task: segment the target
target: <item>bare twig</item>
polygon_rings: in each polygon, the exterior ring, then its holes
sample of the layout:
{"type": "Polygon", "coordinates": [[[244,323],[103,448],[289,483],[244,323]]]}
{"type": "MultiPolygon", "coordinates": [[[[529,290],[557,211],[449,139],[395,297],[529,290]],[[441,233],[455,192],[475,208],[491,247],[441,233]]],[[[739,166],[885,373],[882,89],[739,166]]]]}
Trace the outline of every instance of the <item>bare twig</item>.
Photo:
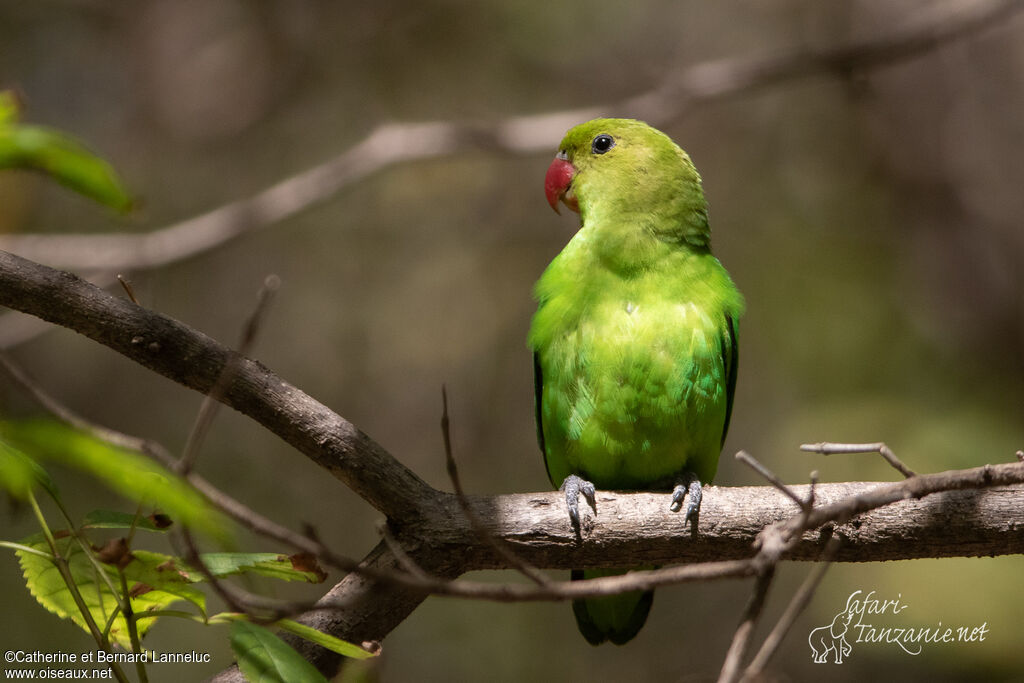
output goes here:
{"type": "Polygon", "coordinates": [[[914,477],[915,473],[904,465],[884,442],[868,443],[845,443],[819,442],[811,444],[803,444],[799,447],[803,451],[826,455],[843,454],[878,453],[894,468],[906,478],[914,477]]]}
{"type": "MultiPolygon", "coordinates": [[[[759,548],[758,554],[753,561],[757,563],[758,572],[753,594],[728,650],[719,678],[720,683],[732,683],[739,679],[742,665],[750,646],[751,637],[761,613],[777,565],[785,552],[795,546],[803,532],[807,529],[816,498],[817,472],[812,472],[806,500],[801,499],[769,470],[747,453],[740,451],[736,457],[752,467],[800,506],[801,511],[795,519],[799,521],[788,532],[783,529],[788,525],[778,524],[767,527],[759,534],[755,546],[759,548]]],[[[764,654],[766,662],[777,645],[776,641],[769,649],[766,642],[757,656],[764,654]]],[[[769,637],[780,641],[789,627],[788,623],[782,630],[773,630],[769,637]]],[[[749,666],[744,676],[751,675],[749,666]]]]}
{"type": "Polygon", "coordinates": [[[420,567],[415,562],[405,551],[400,544],[389,531],[386,520],[381,520],[377,526],[378,531],[389,549],[401,567],[419,582],[424,583],[429,583],[434,579],[420,567]]]}
{"type": "Polygon", "coordinates": [[[223,585],[202,560],[194,539],[187,528],[182,528],[179,535],[182,540],[185,548],[184,557],[190,566],[198,570],[207,580],[210,586],[224,601],[232,611],[249,614],[250,610],[244,605],[242,600],[236,597],[227,587],[223,585]]]}
{"type": "Polygon", "coordinates": [[[806,527],[807,520],[812,510],[813,510],[816,498],[815,489],[817,485],[819,475],[817,470],[811,472],[808,494],[803,506],[803,521],[802,526],[806,527]]]}
{"type": "Polygon", "coordinates": [[[632,571],[627,574],[594,578],[578,581],[551,581],[545,586],[519,583],[498,584],[461,579],[450,581],[435,579],[425,581],[403,578],[399,575],[386,576],[387,580],[426,594],[473,600],[484,600],[507,603],[520,602],[562,602],[578,599],[613,596],[626,592],[650,590],[658,587],[688,583],[749,577],[756,573],[757,567],[752,559],[746,559],[673,566],[654,570],[632,571]]]}
{"type": "Polygon", "coordinates": [[[222,394],[235,378],[239,357],[244,357],[248,355],[255,341],[256,336],[273,296],[280,287],[280,279],[275,275],[269,275],[265,279],[257,295],[257,305],[245,323],[236,354],[231,355],[209,392],[205,395],[181,456],[174,468],[179,474],[185,474],[193,469],[202,442],[221,404],[222,394]]]}
{"type": "Polygon", "coordinates": [[[121,275],[119,273],[116,278],[132,302],[138,305],[139,303],[134,293],[130,283],[121,275]]]}
{"type": "Polygon", "coordinates": [[[512,568],[517,570],[537,585],[546,586],[551,584],[551,580],[543,573],[520,558],[500,541],[487,531],[474,512],[462,488],[456,463],[454,459],[450,435],[450,424],[448,410],[447,392],[446,387],[442,384],[442,393],[443,411],[441,421],[441,428],[443,437],[447,471],[461,509],[467,520],[480,539],[488,545],[512,568]]]}
{"type": "MultiPolygon", "coordinates": [[[[328,564],[343,571],[358,571],[360,563],[356,560],[335,554],[318,540],[291,530],[264,516],[225,493],[194,472],[189,472],[183,476],[210,503],[249,530],[261,535],[289,545],[300,551],[309,553],[328,564]]],[[[177,460],[167,449],[157,442],[129,435],[94,423],[84,418],[46,393],[43,389],[5,354],[0,351],[0,366],[31,396],[57,419],[104,442],[117,447],[142,453],[152,458],[166,467],[173,468],[177,460]]]]}
{"type": "Polygon", "coordinates": [[[842,543],[842,537],[836,533],[830,539],[822,555],[820,563],[816,564],[794,595],[784,612],[763,643],[760,649],[746,669],[743,676],[744,681],[754,681],[758,678],[772,658],[796,619],[809,603],[825,573],[838,553],[842,543]]]}
{"type": "Polygon", "coordinates": [[[771,562],[759,568],[753,591],[726,655],[719,677],[719,683],[732,683],[737,680],[740,673],[742,664],[750,645],[751,638],[761,614],[767,594],[774,576],[775,564],[771,562]]]}
{"type": "Polygon", "coordinates": [[[15,382],[19,386],[41,406],[59,420],[100,440],[118,447],[143,453],[164,460],[171,458],[170,452],[159,443],[141,438],[127,435],[91,422],[76,413],[47,393],[24,369],[19,366],[4,352],[0,351],[0,366],[15,382]]]}
{"type": "Polygon", "coordinates": [[[807,510],[810,501],[805,501],[795,494],[791,488],[785,484],[772,472],[763,465],[747,452],[742,450],[736,453],[735,458],[753,469],[775,487],[796,503],[801,510],[807,510]]]}
{"type": "Polygon", "coordinates": [[[246,591],[223,581],[213,573],[204,561],[194,538],[189,530],[183,527],[176,536],[183,541],[184,548],[183,556],[189,567],[198,570],[206,579],[208,584],[224,601],[230,610],[248,615],[251,620],[257,623],[271,623],[280,619],[306,612],[317,607],[314,603],[307,601],[300,602],[274,599],[246,591]]]}

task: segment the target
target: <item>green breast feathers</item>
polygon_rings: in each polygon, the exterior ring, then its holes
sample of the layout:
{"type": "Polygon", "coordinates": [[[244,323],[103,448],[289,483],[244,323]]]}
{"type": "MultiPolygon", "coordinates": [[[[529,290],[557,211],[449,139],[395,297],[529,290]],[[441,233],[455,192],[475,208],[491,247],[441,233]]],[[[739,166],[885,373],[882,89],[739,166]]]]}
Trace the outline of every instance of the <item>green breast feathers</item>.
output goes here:
{"type": "Polygon", "coordinates": [[[723,268],[710,253],[679,250],[665,255],[654,267],[639,276],[625,277],[602,266],[600,255],[590,249],[585,231],[581,231],[541,278],[536,291],[541,302],[528,341],[536,356],[538,429],[550,479],[556,487],[572,472],[604,489],[670,488],[677,473],[689,469],[705,483],[713,478],[731,407],[730,387],[739,301],[722,293],[735,292],[723,268]]]}

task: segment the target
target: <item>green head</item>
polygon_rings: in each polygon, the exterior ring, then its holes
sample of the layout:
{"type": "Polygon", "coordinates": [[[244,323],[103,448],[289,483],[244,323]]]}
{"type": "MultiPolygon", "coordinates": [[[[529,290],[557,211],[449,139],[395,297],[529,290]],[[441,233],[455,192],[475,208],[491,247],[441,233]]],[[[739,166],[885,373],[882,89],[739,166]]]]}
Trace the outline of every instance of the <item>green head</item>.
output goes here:
{"type": "Polygon", "coordinates": [[[572,128],[562,141],[545,179],[545,190],[549,202],[556,211],[560,199],[571,209],[580,213],[583,225],[619,226],[644,233],[632,236],[634,240],[650,236],[663,242],[685,243],[695,247],[707,247],[710,240],[706,205],[699,175],[688,155],[666,135],[642,122],[630,119],[595,119],[572,128]]]}

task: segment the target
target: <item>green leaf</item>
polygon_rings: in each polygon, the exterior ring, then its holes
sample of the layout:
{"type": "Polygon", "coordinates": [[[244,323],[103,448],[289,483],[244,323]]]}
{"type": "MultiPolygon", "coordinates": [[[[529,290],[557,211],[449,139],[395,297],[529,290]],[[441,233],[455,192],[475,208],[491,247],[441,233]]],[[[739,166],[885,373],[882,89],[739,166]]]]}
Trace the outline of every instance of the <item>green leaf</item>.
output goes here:
{"type": "Polygon", "coordinates": [[[86,515],[82,525],[82,529],[129,529],[133,527],[140,530],[159,532],[166,532],[171,525],[158,526],[150,516],[138,516],[134,514],[109,510],[93,510],[86,515]]]}
{"type": "Polygon", "coordinates": [[[318,630],[295,621],[288,619],[282,619],[273,624],[280,628],[342,655],[348,657],[356,659],[366,659],[379,655],[379,650],[374,652],[369,651],[360,646],[324,633],[318,630]]]}
{"type": "Polygon", "coordinates": [[[36,461],[0,439],[0,485],[7,489],[10,494],[17,498],[22,499],[26,498],[30,490],[37,485],[41,486],[55,499],[59,499],[57,487],[44,468],[36,461]]]}
{"type": "Polygon", "coordinates": [[[327,679],[287,644],[266,628],[244,621],[236,621],[231,624],[230,642],[240,670],[250,683],[293,683],[299,681],[306,683],[327,683],[327,679]]]}
{"type": "Polygon", "coordinates": [[[0,125],[11,124],[16,122],[20,111],[20,107],[17,95],[12,91],[8,90],[6,91],[0,91],[0,125]]]}
{"type": "MultiPolygon", "coordinates": [[[[322,570],[316,571],[306,568],[303,563],[294,563],[291,556],[274,553],[205,553],[200,556],[207,569],[217,578],[245,573],[252,573],[286,581],[306,581],[312,583],[319,583],[325,580],[326,575],[322,570]]],[[[195,581],[203,581],[206,577],[197,570],[184,567],[180,567],[195,581]]]]}
{"type": "Polygon", "coordinates": [[[0,436],[35,458],[56,462],[83,470],[99,479],[112,489],[131,500],[150,504],[164,511],[174,520],[190,528],[202,531],[224,541],[230,540],[230,527],[227,520],[181,477],[165,469],[147,457],[135,452],[114,447],[61,423],[46,421],[26,421],[22,422],[0,422],[0,436]]]}
{"type": "Polygon", "coordinates": [[[0,163],[0,169],[25,169],[43,172],[68,188],[122,212],[129,210],[132,206],[132,201],[112,167],[73,138],[57,130],[40,126],[11,124],[12,105],[9,97],[6,102],[0,100],[0,163]]]}
{"type": "Polygon", "coordinates": [[[127,565],[124,570],[130,590],[135,587],[130,583],[142,584],[158,591],[174,595],[193,604],[205,615],[206,611],[205,597],[204,593],[193,587],[191,578],[178,569],[179,558],[159,553],[142,550],[133,550],[134,561],[127,565]]]}
{"type": "MultiPolygon", "coordinates": [[[[173,557],[136,550],[133,558],[123,570],[129,587],[132,609],[136,614],[165,609],[170,605],[181,600],[186,600],[194,604],[205,614],[205,596],[190,585],[189,581],[174,569],[173,557]]],[[[23,551],[16,551],[29,591],[44,608],[63,618],[70,619],[88,632],[86,623],[56,565],[46,558],[23,551]]],[[[118,600],[76,541],[70,535],[55,539],[58,551],[66,560],[75,584],[93,618],[102,628],[118,605],[118,600]]],[[[131,644],[126,622],[122,613],[115,618],[110,631],[111,640],[130,650],[131,644]]],[[[41,533],[22,540],[21,544],[45,552],[51,550],[41,533]]],[[[157,619],[144,619],[137,622],[139,637],[143,637],[157,619]]],[[[117,569],[103,564],[104,569],[118,586],[117,569]]]]}

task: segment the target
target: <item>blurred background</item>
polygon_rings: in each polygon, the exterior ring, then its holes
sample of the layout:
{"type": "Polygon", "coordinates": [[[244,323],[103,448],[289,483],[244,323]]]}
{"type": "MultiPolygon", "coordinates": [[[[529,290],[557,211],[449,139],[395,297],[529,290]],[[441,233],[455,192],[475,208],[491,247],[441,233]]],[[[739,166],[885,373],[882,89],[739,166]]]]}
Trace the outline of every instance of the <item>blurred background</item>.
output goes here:
{"type": "MultiPolygon", "coordinates": [[[[1007,13],[993,26],[908,59],[857,70],[784,80],[693,106],[661,123],[701,169],[711,209],[713,248],[746,297],[737,402],[716,485],[760,484],[758,478],[730,456],[745,448],[791,483],[804,483],[815,468],[823,481],[892,480],[896,474],[875,455],[824,458],[798,452],[802,441],[886,441],[912,469],[924,472],[1006,461],[1024,444],[1024,14],[1007,13]]],[[[345,151],[380,123],[442,119],[481,121],[616,102],[647,91],[690,66],[714,59],[831,48],[890,35],[909,23],[976,5],[903,0],[674,2],[666,0],[551,2],[252,0],[0,0],[0,86],[21,92],[26,120],[67,129],[113,163],[142,204],[132,216],[118,217],[34,174],[0,173],[0,233],[144,233],[244,197],[345,151]]],[[[283,281],[253,355],[358,426],[433,485],[447,489],[440,430],[440,386],[448,384],[455,447],[465,488],[483,494],[548,489],[535,439],[531,358],[524,343],[533,307],[531,285],[577,227],[577,216],[551,213],[540,186],[561,130],[542,153],[475,152],[396,166],[363,179],[303,213],[166,267],[128,272],[140,302],[233,345],[266,274],[283,281]]],[[[1024,563],[1016,556],[834,566],[771,667],[779,679],[1018,680],[1024,667],[1019,580],[1024,563]],[[806,634],[830,621],[856,589],[906,603],[896,626],[988,626],[985,642],[928,646],[915,657],[893,645],[858,643],[844,664],[812,665],[806,634]]],[[[628,647],[587,646],[565,604],[501,605],[430,598],[384,642],[384,654],[362,673],[383,681],[482,680],[714,680],[751,586],[728,582],[660,589],[648,625],[628,647]]],[[[224,410],[214,425],[198,464],[201,473],[248,504],[295,529],[310,521],[339,552],[360,557],[377,542],[375,511],[312,463],[246,419],[224,410]]],[[[10,350],[49,392],[93,420],[181,451],[201,398],[66,330],[54,329],[10,350]]],[[[41,609],[26,591],[13,554],[0,557],[2,649],[91,650],[87,634],[41,609]]],[[[231,663],[226,632],[161,621],[145,642],[157,651],[209,650],[213,664],[151,667],[152,681],[199,680],[231,663]]],[[[57,476],[74,514],[105,504],[133,509],[81,475],[63,470],[57,476]]],[[[760,629],[765,634],[810,566],[790,563],[782,567],[760,629]]],[[[37,416],[39,409],[0,379],[0,413],[15,417],[37,416]]],[[[31,514],[13,508],[0,513],[5,540],[35,532],[31,514]]],[[[314,598],[326,588],[308,585],[278,593],[314,598]]],[[[517,580],[508,573],[474,575],[474,579],[517,580]]],[[[252,540],[251,549],[279,551],[265,540],[252,540]]]]}

